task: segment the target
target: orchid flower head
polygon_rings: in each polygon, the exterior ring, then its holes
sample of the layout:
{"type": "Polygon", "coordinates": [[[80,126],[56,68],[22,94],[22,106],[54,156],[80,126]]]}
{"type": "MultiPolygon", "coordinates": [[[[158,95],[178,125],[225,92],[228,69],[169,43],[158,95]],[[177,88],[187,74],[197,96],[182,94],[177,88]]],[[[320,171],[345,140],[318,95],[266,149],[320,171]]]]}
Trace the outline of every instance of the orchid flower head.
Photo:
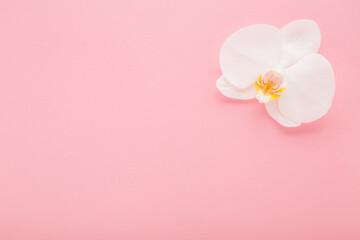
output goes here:
{"type": "Polygon", "coordinates": [[[279,29],[271,25],[261,24],[245,27],[235,32],[225,41],[220,52],[220,66],[223,74],[217,81],[217,87],[222,94],[230,98],[245,100],[255,98],[261,103],[265,104],[266,109],[270,116],[280,124],[286,127],[294,127],[317,120],[326,114],[331,106],[335,91],[335,80],[332,68],[326,58],[317,53],[320,47],[321,37],[318,25],[313,20],[296,20],[279,29]]]}

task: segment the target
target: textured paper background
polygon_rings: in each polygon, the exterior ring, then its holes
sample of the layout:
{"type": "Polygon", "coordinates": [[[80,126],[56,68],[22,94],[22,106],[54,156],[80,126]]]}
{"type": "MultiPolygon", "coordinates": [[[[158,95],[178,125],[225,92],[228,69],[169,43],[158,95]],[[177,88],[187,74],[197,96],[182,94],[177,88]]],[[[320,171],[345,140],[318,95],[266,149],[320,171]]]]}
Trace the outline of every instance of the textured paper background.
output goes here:
{"type": "Polygon", "coordinates": [[[360,2],[356,0],[186,0],[180,1],[72,0],[1,0],[0,8],[0,240],[120,239],[129,240],[234,240],[242,239],[265,240],[360,240],[360,157],[359,152],[360,90],[359,71],[360,37],[360,2]],[[218,62],[220,46],[230,34],[241,27],[258,23],[268,23],[280,27],[293,20],[306,18],[317,20],[322,32],[322,45],[320,51],[332,64],[335,72],[337,88],[333,106],[329,113],[319,121],[294,129],[282,128],[268,116],[263,106],[255,101],[242,102],[226,99],[216,90],[215,81],[221,74],[218,62]]]}

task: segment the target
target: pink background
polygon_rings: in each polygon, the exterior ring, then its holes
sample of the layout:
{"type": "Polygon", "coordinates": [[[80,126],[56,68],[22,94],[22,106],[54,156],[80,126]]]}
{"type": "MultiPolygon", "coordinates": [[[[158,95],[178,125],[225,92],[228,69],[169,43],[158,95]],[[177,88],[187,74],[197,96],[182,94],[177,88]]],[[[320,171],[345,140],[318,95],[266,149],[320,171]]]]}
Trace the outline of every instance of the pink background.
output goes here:
{"type": "Polygon", "coordinates": [[[181,1],[97,0],[1,0],[0,8],[0,240],[71,240],[75,239],[174,240],[360,240],[360,126],[360,69],[359,65],[360,45],[360,0],[185,0],[181,1]],[[337,88],[333,106],[329,113],[319,121],[293,129],[283,128],[268,116],[263,106],[255,101],[240,102],[223,97],[214,86],[221,73],[218,61],[220,46],[230,34],[241,27],[258,23],[268,23],[280,27],[295,19],[314,19],[322,30],[322,45],[320,51],[334,66],[337,88]]]}

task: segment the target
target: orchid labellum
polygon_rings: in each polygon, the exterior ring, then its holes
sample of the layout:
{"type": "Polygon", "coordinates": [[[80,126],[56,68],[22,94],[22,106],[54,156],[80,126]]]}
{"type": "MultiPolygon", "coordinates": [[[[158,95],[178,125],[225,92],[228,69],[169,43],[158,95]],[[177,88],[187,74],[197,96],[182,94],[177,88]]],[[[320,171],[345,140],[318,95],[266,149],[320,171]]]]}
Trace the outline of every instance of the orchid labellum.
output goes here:
{"type": "Polygon", "coordinates": [[[220,66],[223,74],[217,81],[217,87],[226,97],[238,99],[249,99],[256,98],[260,103],[264,103],[267,111],[272,118],[285,127],[294,127],[317,120],[327,113],[332,103],[335,91],[335,82],[333,70],[329,62],[321,55],[317,53],[320,46],[321,36],[318,25],[312,20],[299,20],[290,23],[279,29],[271,25],[259,24],[243,28],[234,33],[226,40],[221,49],[220,56],[220,66]]]}

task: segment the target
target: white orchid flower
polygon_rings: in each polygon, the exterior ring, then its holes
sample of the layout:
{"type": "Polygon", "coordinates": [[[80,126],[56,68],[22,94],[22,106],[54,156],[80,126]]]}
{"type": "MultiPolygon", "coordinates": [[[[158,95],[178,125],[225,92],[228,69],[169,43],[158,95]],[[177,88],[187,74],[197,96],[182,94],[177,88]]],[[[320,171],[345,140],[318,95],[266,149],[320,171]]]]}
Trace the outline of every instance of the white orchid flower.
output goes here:
{"type": "Polygon", "coordinates": [[[248,99],[257,98],[260,103],[264,103],[267,111],[274,120],[286,127],[296,127],[303,123],[315,121],[325,115],[330,108],[335,91],[335,82],[333,70],[329,62],[321,55],[317,53],[320,46],[321,36],[318,25],[312,20],[299,20],[290,23],[279,29],[271,25],[259,24],[243,28],[234,33],[226,40],[221,49],[220,56],[220,65],[223,75],[217,81],[217,87],[226,97],[237,99],[248,99]]]}

